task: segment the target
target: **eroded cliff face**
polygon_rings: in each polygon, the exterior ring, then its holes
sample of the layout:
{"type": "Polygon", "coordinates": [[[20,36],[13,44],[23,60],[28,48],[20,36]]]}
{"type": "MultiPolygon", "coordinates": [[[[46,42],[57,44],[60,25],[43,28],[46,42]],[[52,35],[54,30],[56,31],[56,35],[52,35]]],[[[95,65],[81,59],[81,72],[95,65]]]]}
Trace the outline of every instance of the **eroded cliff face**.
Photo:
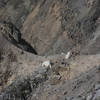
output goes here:
{"type": "Polygon", "coordinates": [[[14,24],[22,31],[22,35],[25,40],[29,42],[32,47],[35,48],[39,55],[44,55],[57,54],[61,54],[59,53],[64,52],[66,53],[67,51],[77,48],[79,52],[81,47],[83,49],[84,49],[85,46],[85,51],[83,50],[82,53],[93,53],[99,52],[99,46],[95,46],[98,48],[95,50],[93,45],[99,45],[97,44],[99,43],[95,44],[94,40],[95,41],[99,42],[99,39],[96,38],[99,36],[98,30],[99,32],[99,19],[100,13],[99,15],[100,9],[99,4],[100,6],[100,2],[99,0],[93,1],[95,0],[76,0],[78,1],[72,0],[25,0],[27,1],[21,0],[22,1],[17,0],[13,1],[14,0],[8,0],[10,1],[5,0],[0,2],[0,7],[1,7],[0,11],[1,21],[2,19],[5,20],[10,21],[14,24]],[[91,43],[90,41],[91,39],[91,43]]]}
{"type": "MultiPolygon", "coordinates": [[[[55,54],[63,52],[65,52],[65,53],[74,48],[80,48],[80,46],[84,48],[83,44],[86,45],[88,44],[88,40],[91,40],[95,38],[96,36],[96,30],[99,24],[99,18],[100,14],[99,13],[100,11],[99,2],[98,0],[96,1],[90,0],[92,1],[80,0],[76,0],[78,1],[72,0],[64,0],[46,0],[41,7],[40,2],[37,6],[27,18],[23,25],[23,36],[32,44],[33,44],[37,51],[40,55],[47,54],[55,54]]],[[[91,54],[91,49],[90,52],[91,54]]]]}

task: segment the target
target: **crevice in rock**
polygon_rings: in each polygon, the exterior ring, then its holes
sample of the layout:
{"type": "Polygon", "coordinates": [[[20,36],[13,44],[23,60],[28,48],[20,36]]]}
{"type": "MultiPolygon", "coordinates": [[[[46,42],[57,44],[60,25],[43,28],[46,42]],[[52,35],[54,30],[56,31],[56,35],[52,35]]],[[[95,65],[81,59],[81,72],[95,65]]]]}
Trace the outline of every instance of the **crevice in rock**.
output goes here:
{"type": "Polygon", "coordinates": [[[3,36],[4,37],[11,43],[17,47],[23,50],[37,55],[37,52],[36,51],[26,40],[21,37],[21,33],[19,29],[15,28],[17,27],[10,22],[2,21],[0,23],[0,31],[3,36]]]}
{"type": "Polygon", "coordinates": [[[17,46],[21,49],[26,51],[37,55],[38,54],[34,48],[26,41],[23,39],[21,39],[19,44],[17,46]]]}

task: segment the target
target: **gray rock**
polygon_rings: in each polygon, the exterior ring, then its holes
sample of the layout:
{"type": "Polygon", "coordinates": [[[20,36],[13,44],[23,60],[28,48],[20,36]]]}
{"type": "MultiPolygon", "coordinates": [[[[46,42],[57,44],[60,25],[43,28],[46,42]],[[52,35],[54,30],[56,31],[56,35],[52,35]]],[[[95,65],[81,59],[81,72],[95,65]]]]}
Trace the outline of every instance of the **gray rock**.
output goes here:
{"type": "Polygon", "coordinates": [[[95,92],[93,99],[94,100],[100,100],[100,89],[96,91],[95,92]]]}
{"type": "Polygon", "coordinates": [[[6,40],[13,41],[20,42],[21,38],[21,33],[13,24],[9,22],[1,21],[0,24],[0,31],[2,35],[6,38],[8,39],[6,40]]]}
{"type": "Polygon", "coordinates": [[[100,89],[100,84],[96,84],[95,86],[95,90],[96,90],[100,89]]]}

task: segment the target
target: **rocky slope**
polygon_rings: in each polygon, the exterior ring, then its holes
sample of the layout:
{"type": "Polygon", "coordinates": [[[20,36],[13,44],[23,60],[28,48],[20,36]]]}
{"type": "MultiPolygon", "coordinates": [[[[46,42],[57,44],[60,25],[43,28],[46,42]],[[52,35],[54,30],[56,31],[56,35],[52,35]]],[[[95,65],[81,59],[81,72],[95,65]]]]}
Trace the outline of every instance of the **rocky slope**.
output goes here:
{"type": "Polygon", "coordinates": [[[99,37],[99,23],[100,17],[99,19],[100,13],[99,15],[100,9],[100,5],[99,7],[100,1],[98,0],[76,0],[78,1],[72,0],[20,0],[14,0],[16,1],[10,0],[4,0],[0,1],[0,16],[1,20],[6,20],[11,22],[19,28],[22,32],[22,36],[28,43],[34,47],[39,55],[43,55],[58,54],[62,52],[66,52],[74,48],[78,48],[81,46],[82,49],[85,48],[82,53],[95,53],[95,50],[98,54],[99,50],[99,39],[96,37],[99,37]],[[94,49],[94,48],[96,44],[96,49],[94,49]],[[97,41],[96,43],[94,42],[97,41]]]}
{"type": "Polygon", "coordinates": [[[0,100],[100,100],[100,41],[100,0],[0,0],[0,100]],[[45,61],[50,62],[48,66],[44,66],[45,61]],[[67,52],[70,51],[69,58],[67,52]]]}

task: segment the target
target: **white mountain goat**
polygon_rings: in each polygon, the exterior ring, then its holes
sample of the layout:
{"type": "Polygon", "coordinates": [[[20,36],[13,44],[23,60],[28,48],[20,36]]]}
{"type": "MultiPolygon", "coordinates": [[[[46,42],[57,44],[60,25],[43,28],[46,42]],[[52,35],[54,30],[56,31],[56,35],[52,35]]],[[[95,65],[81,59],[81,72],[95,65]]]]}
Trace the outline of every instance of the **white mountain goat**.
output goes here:
{"type": "Polygon", "coordinates": [[[71,55],[71,51],[70,51],[68,52],[67,52],[66,56],[65,54],[65,59],[69,59],[71,55]]]}
{"type": "Polygon", "coordinates": [[[51,68],[51,63],[48,59],[46,62],[45,60],[42,64],[42,67],[47,67],[51,68]]]}

